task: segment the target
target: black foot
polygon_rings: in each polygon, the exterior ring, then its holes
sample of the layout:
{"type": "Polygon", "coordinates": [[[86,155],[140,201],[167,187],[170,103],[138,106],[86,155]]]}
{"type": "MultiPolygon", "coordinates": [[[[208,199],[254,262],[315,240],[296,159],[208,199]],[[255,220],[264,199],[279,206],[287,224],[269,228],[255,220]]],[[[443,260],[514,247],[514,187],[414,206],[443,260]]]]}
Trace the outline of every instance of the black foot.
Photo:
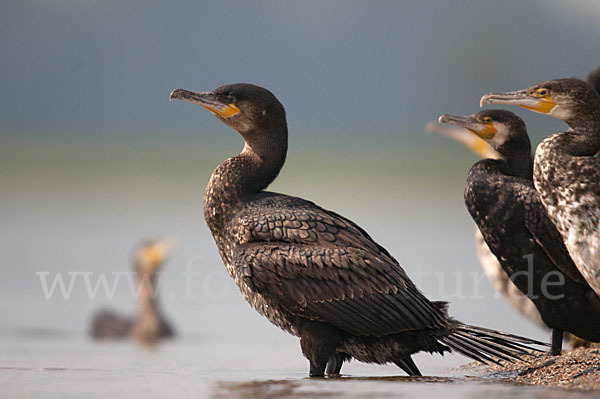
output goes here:
{"type": "Polygon", "coordinates": [[[310,363],[309,377],[314,378],[324,378],[325,375],[325,371],[326,363],[324,363],[316,365],[311,362],[310,363]]]}
{"type": "Polygon", "coordinates": [[[553,356],[556,356],[561,354],[562,349],[563,335],[563,331],[559,329],[552,329],[551,338],[551,348],[549,353],[553,356]]]}

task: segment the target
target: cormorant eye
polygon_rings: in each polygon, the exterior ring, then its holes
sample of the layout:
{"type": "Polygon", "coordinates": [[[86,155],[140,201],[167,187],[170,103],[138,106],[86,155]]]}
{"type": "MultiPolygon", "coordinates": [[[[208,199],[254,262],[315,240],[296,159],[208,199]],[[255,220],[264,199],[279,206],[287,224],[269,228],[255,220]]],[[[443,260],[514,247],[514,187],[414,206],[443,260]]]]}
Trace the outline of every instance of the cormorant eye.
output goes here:
{"type": "Polygon", "coordinates": [[[538,96],[547,96],[549,94],[549,90],[545,88],[540,88],[535,91],[535,94],[538,96]]]}
{"type": "Polygon", "coordinates": [[[234,104],[238,101],[237,100],[236,96],[232,95],[228,95],[226,98],[226,101],[230,104],[234,104]]]}
{"type": "Polygon", "coordinates": [[[488,124],[493,122],[491,121],[493,121],[491,117],[487,116],[486,116],[481,119],[482,122],[488,124]]]}

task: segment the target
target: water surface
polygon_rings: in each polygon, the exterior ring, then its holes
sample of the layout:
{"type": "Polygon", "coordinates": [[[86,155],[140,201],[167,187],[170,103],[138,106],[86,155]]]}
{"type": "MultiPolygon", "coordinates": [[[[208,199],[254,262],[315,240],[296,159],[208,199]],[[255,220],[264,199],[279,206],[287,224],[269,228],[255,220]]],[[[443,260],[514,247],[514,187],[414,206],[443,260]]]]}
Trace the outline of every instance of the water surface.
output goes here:
{"type": "MultiPolygon", "coordinates": [[[[497,397],[518,394],[529,398],[561,396],[561,391],[513,386],[479,376],[471,377],[446,371],[467,360],[457,355],[435,356],[420,354],[414,358],[424,374],[433,377],[407,378],[397,367],[369,365],[353,362],[344,366],[342,379],[307,380],[308,362],[302,357],[297,339],[275,328],[244,301],[222,265],[212,239],[202,219],[203,188],[213,167],[234,151],[197,149],[199,155],[170,157],[158,154],[139,159],[123,156],[116,150],[107,158],[76,152],[52,158],[45,155],[21,157],[8,155],[0,172],[1,200],[0,213],[0,271],[0,397],[122,396],[125,391],[130,399],[154,397],[391,397],[497,397]],[[160,276],[160,306],[179,334],[177,339],[148,351],[131,342],[95,343],[86,338],[91,317],[99,308],[110,308],[134,316],[137,304],[127,279],[131,274],[131,250],[143,238],[178,235],[181,245],[160,276]]],[[[325,153],[290,151],[289,161],[272,189],[309,198],[356,221],[392,253],[430,299],[451,301],[450,313],[462,321],[546,340],[547,333],[528,323],[496,296],[482,274],[473,250],[473,225],[462,203],[462,192],[469,159],[459,164],[433,151],[410,154],[384,149],[360,157],[352,150],[333,149],[325,153]]]]}
{"type": "Polygon", "coordinates": [[[0,392],[3,397],[44,397],[48,398],[89,397],[168,398],[206,397],[219,398],[303,398],[339,397],[352,398],[472,398],[503,398],[514,395],[524,398],[577,398],[598,397],[594,393],[575,392],[537,387],[524,387],[503,382],[499,377],[486,375],[480,370],[444,369],[461,361],[459,357],[451,357],[442,362],[440,356],[418,355],[416,361],[428,377],[406,377],[397,367],[368,365],[352,362],[344,366],[344,375],[338,378],[324,379],[311,379],[306,377],[307,364],[293,339],[277,339],[268,343],[249,340],[245,342],[203,337],[187,337],[160,345],[150,350],[138,346],[130,342],[111,342],[99,343],[80,337],[60,334],[39,336],[40,332],[21,331],[19,336],[4,336],[0,345],[0,392]]]}

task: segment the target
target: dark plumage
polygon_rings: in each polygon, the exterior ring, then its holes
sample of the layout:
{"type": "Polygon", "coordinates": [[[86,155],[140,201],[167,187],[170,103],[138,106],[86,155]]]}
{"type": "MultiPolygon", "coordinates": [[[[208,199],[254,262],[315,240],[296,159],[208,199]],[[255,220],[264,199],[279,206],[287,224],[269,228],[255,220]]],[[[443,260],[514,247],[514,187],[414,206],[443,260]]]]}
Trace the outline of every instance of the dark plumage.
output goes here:
{"type": "Polygon", "coordinates": [[[567,132],[554,134],[547,138],[537,147],[534,165],[534,184],[541,197],[544,207],[560,233],[574,262],[583,276],[596,293],[600,296],[600,158],[595,156],[600,150],[600,95],[587,83],[578,79],[568,78],[553,80],[538,84],[524,90],[513,92],[489,94],[482,97],[481,104],[498,103],[519,105],[531,110],[553,116],[562,120],[568,124],[569,128],[567,132]]]}
{"type": "Polygon", "coordinates": [[[586,78],[586,82],[593,87],[596,92],[600,93],[600,67],[597,68],[589,72],[586,78]]]}
{"type": "Polygon", "coordinates": [[[569,256],[559,233],[548,216],[532,181],[532,161],[530,157],[530,144],[525,125],[521,119],[511,112],[500,110],[487,110],[472,116],[462,117],[443,115],[439,121],[454,124],[468,129],[487,140],[500,155],[500,159],[487,159],[477,162],[470,170],[465,191],[465,203],[490,248],[517,287],[529,297],[536,306],[544,323],[553,329],[552,351],[555,355],[560,353],[562,342],[562,331],[568,331],[589,341],[600,341],[600,301],[583,278],[569,256]]]}
{"type": "Polygon", "coordinates": [[[342,216],[322,208],[307,200],[263,190],[276,178],[285,161],[288,133],[284,108],[270,91],[250,84],[235,84],[221,87],[209,93],[200,93],[179,89],[172,91],[170,98],[186,100],[205,107],[226,124],[240,133],[245,142],[244,150],[238,155],[225,161],[213,172],[205,192],[204,214],[226,268],[249,303],[276,326],[299,337],[303,354],[310,362],[310,376],[323,376],[327,367],[327,373],[338,374],[344,360],[352,358],[365,362],[380,363],[394,362],[411,376],[421,374],[409,356],[419,351],[442,353],[453,350],[480,361],[508,359],[526,351],[522,344],[535,342],[527,339],[465,325],[447,317],[444,302],[431,302],[421,294],[394,258],[361,228],[342,216]]]}
{"type": "MultiPolygon", "coordinates": [[[[542,320],[538,310],[534,303],[512,282],[509,275],[505,272],[500,263],[494,254],[490,249],[478,227],[475,227],[475,242],[476,254],[480,264],[485,274],[495,290],[501,294],[512,306],[529,320],[535,324],[543,328],[548,328],[542,320]]],[[[461,143],[482,158],[498,159],[502,157],[489,143],[479,137],[471,131],[467,129],[453,125],[441,124],[432,122],[427,124],[426,129],[431,132],[446,136],[461,143]]],[[[530,166],[533,167],[533,161],[530,166]]]]}
{"type": "MultiPolygon", "coordinates": [[[[539,312],[531,300],[514,285],[485,241],[478,228],[476,228],[475,241],[477,256],[486,275],[496,290],[502,294],[514,307],[531,321],[540,326],[547,327],[542,320],[539,312]]],[[[483,158],[499,158],[498,154],[489,144],[467,129],[454,126],[448,127],[431,122],[427,126],[428,130],[451,138],[461,143],[483,158]]],[[[596,91],[600,93],[600,68],[596,68],[587,75],[586,80],[596,91]]],[[[595,346],[600,344],[593,344],[567,333],[572,347],[585,346],[595,346]]]]}
{"type": "Polygon", "coordinates": [[[174,335],[173,330],[160,311],[157,302],[157,294],[155,290],[156,273],[163,264],[166,258],[173,248],[173,240],[166,240],[161,242],[151,241],[142,243],[135,253],[134,260],[134,268],[136,275],[137,292],[139,296],[140,309],[138,315],[134,318],[122,316],[109,310],[101,310],[93,317],[91,332],[92,337],[98,339],[111,339],[132,337],[143,344],[152,344],[162,338],[168,338],[174,335]]]}

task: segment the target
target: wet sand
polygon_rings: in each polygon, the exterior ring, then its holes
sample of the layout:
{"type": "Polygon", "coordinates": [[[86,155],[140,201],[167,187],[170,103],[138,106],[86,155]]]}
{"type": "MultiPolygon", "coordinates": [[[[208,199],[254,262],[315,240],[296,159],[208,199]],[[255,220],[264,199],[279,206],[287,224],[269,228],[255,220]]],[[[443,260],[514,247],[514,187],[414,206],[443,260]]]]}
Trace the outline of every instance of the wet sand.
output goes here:
{"type": "Polygon", "coordinates": [[[564,388],[576,390],[593,390],[600,389],[600,349],[594,348],[578,348],[570,351],[564,351],[561,356],[553,356],[546,354],[536,357],[528,356],[521,361],[499,366],[483,366],[473,363],[460,367],[460,369],[486,369],[491,372],[492,376],[502,377],[506,381],[521,384],[564,388]]]}

